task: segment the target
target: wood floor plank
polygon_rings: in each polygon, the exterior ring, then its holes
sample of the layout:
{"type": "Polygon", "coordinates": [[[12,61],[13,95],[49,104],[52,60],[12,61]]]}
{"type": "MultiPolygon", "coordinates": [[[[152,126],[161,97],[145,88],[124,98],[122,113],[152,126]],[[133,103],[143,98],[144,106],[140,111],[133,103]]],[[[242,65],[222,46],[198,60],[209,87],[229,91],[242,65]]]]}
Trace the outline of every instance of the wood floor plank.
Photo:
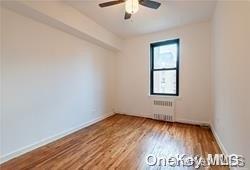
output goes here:
{"type": "MultiPolygon", "coordinates": [[[[146,164],[145,160],[147,155],[151,154],[160,155],[169,155],[184,154],[193,155],[197,154],[205,156],[209,153],[213,154],[221,152],[212,134],[210,129],[197,126],[178,123],[170,123],[139,117],[116,114],[104,120],[86,128],[80,130],[63,138],[21,156],[7,162],[0,166],[0,170],[15,170],[38,169],[68,169],[72,170],[77,169],[127,169],[173,169],[169,167],[159,166],[151,167],[146,164]]],[[[229,169],[226,167],[211,167],[209,168],[202,168],[205,169],[229,169]]],[[[175,169],[194,169],[192,168],[176,167],[175,169]]]]}

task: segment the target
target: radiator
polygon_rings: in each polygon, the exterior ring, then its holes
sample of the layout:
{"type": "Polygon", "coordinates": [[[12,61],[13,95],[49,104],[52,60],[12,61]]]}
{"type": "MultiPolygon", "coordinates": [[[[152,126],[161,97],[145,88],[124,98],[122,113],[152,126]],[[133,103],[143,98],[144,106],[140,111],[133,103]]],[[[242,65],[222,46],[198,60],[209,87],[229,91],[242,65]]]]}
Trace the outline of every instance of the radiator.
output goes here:
{"type": "Polygon", "coordinates": [[[152,109],[153,119],[155,119],[165,121],[174,122],[175,118],[175,113],[174,115],[175,107],[175,101],[171,100],[162,99],[160,100],[153,100],[152,103],[152,109]]]}

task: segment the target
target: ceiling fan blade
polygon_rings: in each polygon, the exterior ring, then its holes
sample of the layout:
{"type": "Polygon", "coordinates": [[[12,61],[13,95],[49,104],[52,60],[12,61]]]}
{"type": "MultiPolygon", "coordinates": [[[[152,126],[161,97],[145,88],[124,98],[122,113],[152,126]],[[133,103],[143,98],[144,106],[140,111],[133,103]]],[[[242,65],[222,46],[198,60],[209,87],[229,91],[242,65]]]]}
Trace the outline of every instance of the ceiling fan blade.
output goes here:
{"type": "Polygon", "coordinates": [[[148,7],[154,9],[158,9],[160,7],[161,3],[149,0],[141,0],[139,1],[140,5],[144,5],[142,6],[148,7]]]}
{"type": "Polygon", "coordinates": [[[127,12],[125,12],[124,20],[125,19],[126,20],[131,18],[132,14],[131,14],[127,12]]]}
{"type": "Polygon", "coordinates": [[[105,2],[98,5],[101,7],[106,7],[114,5],[119,4],[124,2],[124,0],[117,0],[113,1],[105,2]]]}

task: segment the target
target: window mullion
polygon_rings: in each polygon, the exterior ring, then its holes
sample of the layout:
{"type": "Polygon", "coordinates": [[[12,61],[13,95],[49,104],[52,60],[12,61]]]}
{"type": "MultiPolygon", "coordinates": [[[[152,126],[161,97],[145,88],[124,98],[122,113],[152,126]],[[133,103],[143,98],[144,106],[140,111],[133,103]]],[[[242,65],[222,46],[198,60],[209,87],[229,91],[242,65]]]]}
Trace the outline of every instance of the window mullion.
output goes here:
{"type": "Polygon", "coordinates": [[[152,69],[152,71],[166,71],[177,70],[177,68],[166,68],[162,69],[152,69]]]}

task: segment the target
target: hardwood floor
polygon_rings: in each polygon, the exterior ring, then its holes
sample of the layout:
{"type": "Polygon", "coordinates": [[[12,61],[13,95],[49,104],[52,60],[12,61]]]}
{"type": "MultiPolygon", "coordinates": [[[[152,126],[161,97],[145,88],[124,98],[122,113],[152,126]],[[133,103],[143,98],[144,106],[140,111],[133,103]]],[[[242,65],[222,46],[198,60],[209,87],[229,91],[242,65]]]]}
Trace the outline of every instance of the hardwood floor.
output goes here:
{"type": "MultiPolygon", "coordinates": [[[[99,170],[110,169],[171,169],[170,167],[158,166],[148,166],[145,161],[148,154],[169,154],[173,155],[180,154],[189,154],[187,155],[199,154],[204,156],[208,153],[214,154],[217,153],[221,153],[219,148],[211,132],[208,128],[203,128],[198,126],[175,123],[168,123],[145,118],[121,115],[117,114],[86,128],[80,130],[72,134],[12,160],[5,163],[1,166],[0,170],[39,169],[101,169],[99,170]]],[[[228,169],[225,167],[212,167],[211,169],[228,169]]],[[[185,169],[182,167],[178,168],[171,168],[174,169],[185,169]]],[[[185,168],[188,169],[195,169],[193,168],[185,168]]]]}

